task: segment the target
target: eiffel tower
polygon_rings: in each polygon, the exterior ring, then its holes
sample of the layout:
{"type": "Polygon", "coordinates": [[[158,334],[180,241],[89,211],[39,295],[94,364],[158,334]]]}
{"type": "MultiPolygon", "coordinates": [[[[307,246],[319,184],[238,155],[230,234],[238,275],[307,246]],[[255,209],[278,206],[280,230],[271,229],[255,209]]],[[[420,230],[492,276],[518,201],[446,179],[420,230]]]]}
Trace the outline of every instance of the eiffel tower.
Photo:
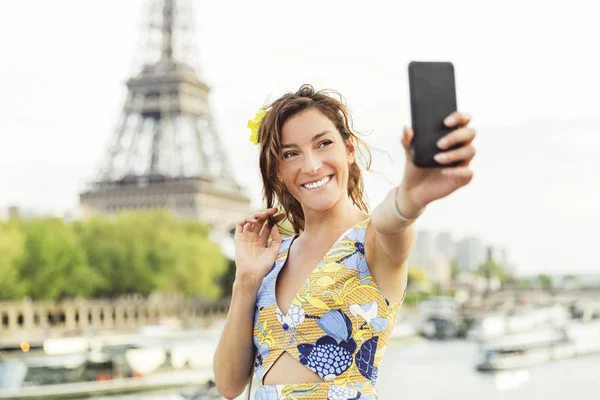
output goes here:
{"type": "Polygon", "coordinates": [[[228,165],[222,143],[215,129],[208,101],[210,88],[201,79],[193,66],[196,49],[193,32],[193,13],[191,0],[152,0],[147,3],[148,20],[144,37],[146,44],[141,72],[127,81],[128,93],[117,129],[112,136],[97,178],[80,197],[81,208],[84,218],[97,213],[111,215],[123,210],[134,209],[167,208],[179,218],[201,220],[209,224],[215,231],[223,233],[231,230],[237,221],[248,215],[250,208],[250,200],[235,180],[228,165]]]}

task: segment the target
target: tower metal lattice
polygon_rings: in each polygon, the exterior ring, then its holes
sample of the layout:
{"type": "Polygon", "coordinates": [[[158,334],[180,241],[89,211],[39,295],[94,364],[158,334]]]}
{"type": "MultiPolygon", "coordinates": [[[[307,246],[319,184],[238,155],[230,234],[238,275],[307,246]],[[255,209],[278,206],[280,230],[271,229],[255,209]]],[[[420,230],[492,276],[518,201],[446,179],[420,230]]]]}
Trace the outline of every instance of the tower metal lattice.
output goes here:
{"type": "Polygon", "coordinates": [[[225,219],[246,215],[250,203],[231,173],[220,138],[215,128],[208,100],[210,89],[197,73],[197,48],[194,38],[193,13],[191,0],[147,0],[142,65],[138,74],[127,81],[128,92],[119,122],[110,142],[96,180],[91,183],[90,189],[80,195],[82,207],[86,214],[97,212],[110,214],[125,209],[167,207],[180,217],[205,219],[213,225],[225,226],[214,213],[225,219]]]}

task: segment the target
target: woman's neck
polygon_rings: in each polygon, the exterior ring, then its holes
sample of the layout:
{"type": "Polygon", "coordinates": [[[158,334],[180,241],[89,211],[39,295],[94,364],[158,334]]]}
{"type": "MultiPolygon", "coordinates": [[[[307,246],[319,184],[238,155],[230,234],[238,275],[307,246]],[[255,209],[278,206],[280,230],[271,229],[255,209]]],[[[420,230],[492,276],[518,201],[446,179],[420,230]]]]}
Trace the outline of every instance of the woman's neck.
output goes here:
{"type": "Polygon", "coordinates": [[[361,220],[367,218],[368,214],[358,208],[346,197],[341,199],[332,207],[327,210],[322,212],[304,209],[305,220],[302,235],[304,239],[309,241],[325,239],[343,232],[361,220]]]}

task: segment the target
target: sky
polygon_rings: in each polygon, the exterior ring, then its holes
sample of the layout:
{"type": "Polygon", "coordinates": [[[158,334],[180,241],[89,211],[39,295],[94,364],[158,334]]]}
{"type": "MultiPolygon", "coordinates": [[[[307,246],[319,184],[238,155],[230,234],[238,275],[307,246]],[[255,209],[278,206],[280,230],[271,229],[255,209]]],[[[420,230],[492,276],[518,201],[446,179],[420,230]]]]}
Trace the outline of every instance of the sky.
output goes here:
{"type": "MultiPolygon", "coordinates": [[[[410,125],[407,67],[410,60],[454,62],[459,110],[473,114],[472,125],[478,134],[474,144],[478,152],[471,165],[475,175],[470,185],[430,205],[417,223],[417,229],[452,233],[455,239],[476,235],[487,245],[505,247],[520,276],[539,273],[592,273],[600,271],[600,261],[595,248],[600,224],[600,156],[600,101],[600,54],[596,51],[600,28],[596,18],[600,6],[590,1],[433,1],[392,2],[388,1],[219,1],[193,0],[199,73],[212,89],[210,99],[217,130],[225,143],[237,143],[225,150],[235,177],[252,198],[254,207],[261,207],[257,148],[248,142],[247,122],[264,103],[306,83],[339,91],[347,101],[357,129],[374,153],[373,171],[365,174],[366,192],[374,207],[403,176],[404,153],[399,142],[403,125],[410,125]]],[[[14,204],[25,210],[60,215],[76,213],[79,192],[93,179],[121,112],[126,93],[125,80],[135,73],[141,50],[143,0],[89,2],[70,0],[24,0],[3,3],[0,31],[0,211],[14,204]]]]}

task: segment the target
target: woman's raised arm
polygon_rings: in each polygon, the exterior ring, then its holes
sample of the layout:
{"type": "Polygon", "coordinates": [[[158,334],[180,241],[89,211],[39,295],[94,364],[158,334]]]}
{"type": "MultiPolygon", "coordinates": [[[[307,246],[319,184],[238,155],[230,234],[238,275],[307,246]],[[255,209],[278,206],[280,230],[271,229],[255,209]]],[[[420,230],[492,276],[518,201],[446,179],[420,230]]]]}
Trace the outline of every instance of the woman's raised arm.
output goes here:
{"type": "MultiPolygon", "coordinates": [[[[234,399],[242,393],[251,375],[254,357],[253,340],[253,320],[257,294],[262,280],[274,263],[282,241],[277,225],[263,227],[264,222],[278,210],[273,208],[256,214],[237,224],[235,238],[235,248],[236,276],[233,286],[231,302],[226,321],[220,340],[214,355],[213,365],[216,387],[220,394],[227,399],[234,399]]],[[[284,215],[280,214],[274,217],[275,224],[283,219],[284,215]]]]}

